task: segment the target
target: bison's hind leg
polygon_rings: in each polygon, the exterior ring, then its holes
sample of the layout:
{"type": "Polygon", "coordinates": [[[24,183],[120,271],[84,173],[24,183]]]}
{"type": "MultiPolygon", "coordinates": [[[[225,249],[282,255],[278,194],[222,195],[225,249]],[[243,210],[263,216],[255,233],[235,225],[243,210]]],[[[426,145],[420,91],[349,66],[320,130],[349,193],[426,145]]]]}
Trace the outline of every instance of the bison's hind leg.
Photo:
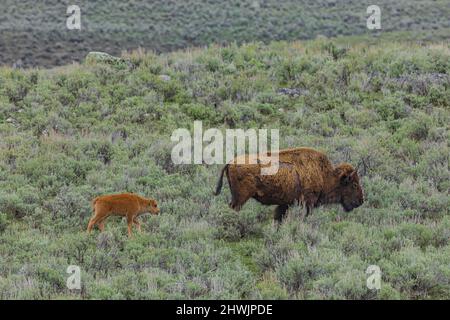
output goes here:
{"type": "Polygon", "coordinates": [[[231,200],[229,203],[229,207],[238,212],[241,208],[243,204],[240,204],[239,201],[231,200]]]}
{"type": "Polygon", "coordinates": [[[279,223],[280,225],[288,208],[288,205],[278,205],[275,209],[274,216],[274,220],[279,223]]]}
{"type": "Polygon", "coordinates": [[[239,211],[246,202],[251,198],[255,196],[257,190],[254,182],[252,177],[248,177],[238,178],[239,173],[235,167],[229,167],[229,170],[227,170],[227,177],[229,184],[230,189],[232,198],[229,205],[234,211],[239,211]]]}
{"type": "Polygon", "coordinates": [[[253,193],[247,190],[243,190],[241,193],[238,193],[232,194],[232,199],[229,205],[232,209],[236,211],[240,211],[240,210],[245,203],[253,196],[253,193]]]}

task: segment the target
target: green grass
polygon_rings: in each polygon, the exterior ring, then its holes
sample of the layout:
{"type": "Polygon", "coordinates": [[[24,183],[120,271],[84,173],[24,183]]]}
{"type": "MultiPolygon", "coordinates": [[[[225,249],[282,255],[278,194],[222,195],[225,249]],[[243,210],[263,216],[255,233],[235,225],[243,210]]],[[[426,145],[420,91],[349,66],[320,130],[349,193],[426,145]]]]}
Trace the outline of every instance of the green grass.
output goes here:
{"type": "Polygon", "coordinates": [[[386,40],[370,41],[349,37],[336,40],[320,39],[302,42],[279,42],[207,47],[158,55],[139,51],[125,56],[135,67],[90,62],[45,70],[0,68],[0,299],[203,299],[219,298],[328,299],[450,299],[449,131],[450,109],[450,47],[443,42],[424,45],[386,40]],[[220,197],[211,196],[219,173],[219,166],[195,165],[174,166],[170,159],[172,130],[191,127],[200,118],[205,128],[279,128],[281,147],[309,146],[326,152],[334,163],[346,161],[358,167],[365,194],[365,205],[347,214],[337,205],[317,208],[304,222],[300,220],[300,208],[293,208],[279,231],[272,226],[272,209],[250,200],[238,214],[228,208],[229,192],[227,183],[220,197]],[[124,191],[134,192],[158,199],[162,212],[159,217],[143,217],[143,233],[129,240],[126,235],[126,223],[119,218],[107,220],[106,232],[86,235],[85,230],[91,213],[90,200],[96,195],[124,191]],[[71,291],[66,288],[67,265],[79,265],[82,271],[82,291],[71,291]],[[370,291],[366,286],[368,265],[378,265],[383,273],[381,291],[370,291]],[[298,89],[301,95],[291,96],[278,93],[281,88],[298,89]],[[171,76],[168,82],[160,78],[162,74],[171,76]]]}

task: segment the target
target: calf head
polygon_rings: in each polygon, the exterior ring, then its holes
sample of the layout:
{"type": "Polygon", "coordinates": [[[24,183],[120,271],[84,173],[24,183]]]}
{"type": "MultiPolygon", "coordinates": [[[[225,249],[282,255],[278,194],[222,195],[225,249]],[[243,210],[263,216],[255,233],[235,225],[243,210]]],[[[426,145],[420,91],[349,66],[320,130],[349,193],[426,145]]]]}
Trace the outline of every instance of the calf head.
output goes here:
{"type": "Polygon", "coordinates": [[[151,213],[153,215],[158,215],[160,212],[160,210],[157,204],[156,200],[150,199],[149,198],[147,205],[147,211],[151,213]]]}
{"type": "Polygon", "coordinates": [[[363,193],[362,188],[360,184],[359,177],[357,172],[351,165],[346,163],[342,163],[335,168],[338,179],[337,193],[341,203],[345,211],[348,212],[362,205],[364,201],[363,193]]]}

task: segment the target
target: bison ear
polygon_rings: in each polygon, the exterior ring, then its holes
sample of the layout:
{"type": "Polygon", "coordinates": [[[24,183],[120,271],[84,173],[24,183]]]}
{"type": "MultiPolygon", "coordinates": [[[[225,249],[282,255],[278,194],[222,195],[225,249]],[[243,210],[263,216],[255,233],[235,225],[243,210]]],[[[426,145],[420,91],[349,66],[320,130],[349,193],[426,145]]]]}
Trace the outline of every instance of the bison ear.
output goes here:
{"type": "Polygon", "coordinates": [[[354,179],[356,175],[356,170],[355,170],[351,172],[345,172],[340,175],[340,180],[342,185],[347,185],[354,180],[354,179]]]}

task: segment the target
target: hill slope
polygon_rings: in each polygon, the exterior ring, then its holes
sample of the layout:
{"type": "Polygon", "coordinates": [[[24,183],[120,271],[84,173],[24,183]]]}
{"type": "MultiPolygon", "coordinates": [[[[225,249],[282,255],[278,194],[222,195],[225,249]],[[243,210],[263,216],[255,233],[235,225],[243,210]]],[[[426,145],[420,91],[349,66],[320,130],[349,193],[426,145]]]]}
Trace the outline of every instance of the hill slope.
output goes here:
{"type": "Polygon", "coordinates": [[[81,10],[81,31],[66,30],[67,8],[71,1],[48,0],[44,1],[27,1],[2,0],[0,4],[0,64],[12,64],[20,60],[23,66],[49,66],[62,65],[81,60],[90,51],[104,51],[117,55],[123,50],[141,47],[161,52],[182,48],[217,43],[260,41],[310,39],[320,35],[331,37],[341,35],[381,34],[394,31],[408,32],[412,38],[424,40],[437,39],[449,39],[450,29],[450,2],[446,0],[403,0],[399,1],[381,0],[376,2],[382,11],[382,32],[369,31],[366,27],[367,9],[368,4],[357,0],[345,1],[329,0],[309,1],[287,0],[233,0],[229,1],[209,0],[191,0],[173,1],[161,0],[145,1],[139,0],[126,2],[122,1],[76,1],[81,10]]]}
{"type": "Polygon", "coordinates": [[[361,299],[406,298],[450,298],[450,276],[449,154],[450,50],[448,46],[381,43],[375,45],[355,44],[347,50],[325,39],[310,42],[234,45],[156,55],[136,52],[128,57],[135,67],[94,63],[44,70],[0,70],[0,298],[46,299],[51,298],[343,298],[361,299]],[[192,128],[194,120],[202,120],[204,128],[279,128],[281,147],[308,146],[325,151],[335,163],[347,161],[359,167],[366,199],[363,206],[345,215],[338,206],[319,207],[303,222],[299,220],[300,208],[292,208],[287,220],[278,231],[272,227],[272,209],[250,200],[238,215],[227,207],[228,186],[218,198],[211,195],[219,170],[218,166],[174,166],[170,159],[171,148],[170,135],[177,128],[192,128]],[[89,200],[98,194],[131,191],[159,199],[162,216],[144,218],[143,233],[127,240],[125,222],[112,218],[106,223],[106,232],[87,236],[84,231],[91,213],[89,200]],[[79,265],[82,271],[82,291],[70,291],[65,287],[67,265],[79,265]],[[381,291],[371,291],[366,286],[368,265],[378,265],[383,273],[381,291]]]}

